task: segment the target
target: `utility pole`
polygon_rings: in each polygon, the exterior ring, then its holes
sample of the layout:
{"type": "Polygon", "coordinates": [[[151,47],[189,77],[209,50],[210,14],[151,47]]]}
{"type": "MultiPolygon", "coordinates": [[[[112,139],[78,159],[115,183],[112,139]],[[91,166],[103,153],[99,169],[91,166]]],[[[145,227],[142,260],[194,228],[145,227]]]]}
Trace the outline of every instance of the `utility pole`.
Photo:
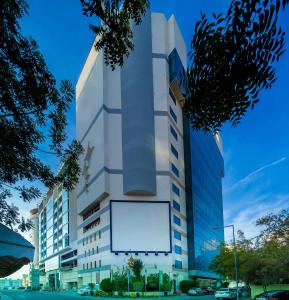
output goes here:
{"type": "Polygon", "coordinates": [[[221,229],[223,229],[229,227],[233,228],[232,229],[233,235],[233,249],[234,263],[235,277],[237,293],[237,300],[239,300],[238,282],[238,272],[237,255],[236,245],[235,236],[235,231],[233,223],[232,225],[227,225],[222,227],[218,227],[212,228],[216,230],[221,229]]]}

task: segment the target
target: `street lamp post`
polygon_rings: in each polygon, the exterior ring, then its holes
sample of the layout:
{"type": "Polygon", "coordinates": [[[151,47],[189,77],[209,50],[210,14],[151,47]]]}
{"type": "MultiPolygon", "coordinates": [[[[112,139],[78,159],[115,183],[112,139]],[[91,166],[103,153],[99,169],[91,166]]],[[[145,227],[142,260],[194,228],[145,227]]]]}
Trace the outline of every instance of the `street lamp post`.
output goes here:
{"type": "Polygon", "coordinates": [[[239,299],[238,282],[238,273],[237,256],[236,246],[235,237],[235,232],[234,225],[228,225],[221,227],[216,227],[212,229],[221,229],[225,228],[230,227],[232,228],[233,236],[233,249],[234,261],[235,277],[236,282],[237,296],[237,300],[239,299]]]}

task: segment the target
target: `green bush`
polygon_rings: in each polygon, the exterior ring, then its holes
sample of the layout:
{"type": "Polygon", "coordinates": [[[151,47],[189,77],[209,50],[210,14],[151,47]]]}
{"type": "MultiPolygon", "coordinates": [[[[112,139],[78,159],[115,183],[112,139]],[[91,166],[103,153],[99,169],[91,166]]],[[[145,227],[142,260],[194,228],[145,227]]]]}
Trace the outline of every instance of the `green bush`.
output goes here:
{"type": "Polygon", "coordinates": [[[103,297],[109,295],[107,293],[101,290],[96,290],[94,294],[96,296],[98,296],[103,297]]]}
{"type": "Polygon", "coordinates": [[[100,289],[105,292],[110,293],[113,291],[113,284],[110,279],[111,278],[106,278],[102,280],[100,284],[100,289]]]}
{"type": "Polygon", "coordinates": [[[163,283],[161,287],[161,290],[164,291],[170,291],[171,288],[170,279],[169,275],[166,273],[164,273],[163,276],[163,283]]]}
{"type": "Polygon", "coordinates": [[[133,290],[137,292],[141,292],[142,291],[144,287],[144,283],[141,278],[139,278],[134,280],[133,279],[132,286],[133,286],[133,290]]]}
{"type": "Polygon", "coordinates": [[[127,277],[127,273],[125,269],[121,269],[123,270],[118,270],[118,271],[113,273],[113,284],[114,290],[119,292],[123,292],[128,290],[127,285],[128,282],[127,277]]]}
{"type": "Polygon", "coordinates": [[[180,282],[180,290],[184,293],[188,293],[188,290],[191,288],[195,287],[199,287],[199,282],[196,280],[183,280],[181,281],[180,282]]]}
{"type": "Polygon", "coordinates": [[[150,274],[147,278],[147,291],[158,291],[159,289],[159,274],[157,273],[153,274],[150,274]]]}

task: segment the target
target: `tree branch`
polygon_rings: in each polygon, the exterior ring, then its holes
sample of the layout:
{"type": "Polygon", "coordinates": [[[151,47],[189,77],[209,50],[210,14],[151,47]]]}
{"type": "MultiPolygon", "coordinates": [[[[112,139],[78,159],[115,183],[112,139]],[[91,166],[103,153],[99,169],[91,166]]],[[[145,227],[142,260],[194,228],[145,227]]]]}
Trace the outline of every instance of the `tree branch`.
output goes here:
{"type": "Polygon", "coordinates": [[[42,108],[36,109],[31,111],[19,113],[12,113],[0,115],[0,118],[2,118],[16,116],[20,116],[25,115],[34,114],[38,112],[46,110],[53,105],[52,103],[50,104],[45,108],[44,109],[42,108]]]}

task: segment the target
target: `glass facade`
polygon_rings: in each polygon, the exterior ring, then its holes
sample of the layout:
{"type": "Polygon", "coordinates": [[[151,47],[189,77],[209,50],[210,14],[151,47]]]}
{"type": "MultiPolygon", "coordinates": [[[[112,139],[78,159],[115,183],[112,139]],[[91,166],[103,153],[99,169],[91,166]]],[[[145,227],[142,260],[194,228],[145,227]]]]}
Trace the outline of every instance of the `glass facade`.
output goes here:
{"type": "MultiPolygon", "coordinates": [[[[223,227],[222,179],[224,171],[224,165],[222,156],[213,135],[198,131],[193,130],[188,119],[184,115],[183,126],[183,131],[185,162],[186,209],[187,225],[188,255],[188,270],[195,274],[202,274],[201,277],[215,278],[215,274],[210,272],[209,266],[217,252],[219,244],[224,240],[224,230],[214,230],[213,227],[223,227]]],[[[169,54],[169,60],[170,82],[177,82],[180,90],[184,90],[185,86],[185,81],[180,79],[184,68],[176,49],[169,54]]],[[[173,185],[173,192],[175,188],[173,185]]]]}
{"type": "Polygon", "coordinates": [[[186,166],[188,166],[186,172],[186,193],[187,211],[189,269],[205,272],[210,272],[209,266],[217,252],[219,244],[224,240],[224,230],[214,230],[213,227],[223,227],[223,212],[222,189],[222,179],[224,171],[224,167],[223,158],[212,134],[206,134],[203,132],[193,130],[188,122],[186,131],[187,137],[185,155],[186,166]]]}

